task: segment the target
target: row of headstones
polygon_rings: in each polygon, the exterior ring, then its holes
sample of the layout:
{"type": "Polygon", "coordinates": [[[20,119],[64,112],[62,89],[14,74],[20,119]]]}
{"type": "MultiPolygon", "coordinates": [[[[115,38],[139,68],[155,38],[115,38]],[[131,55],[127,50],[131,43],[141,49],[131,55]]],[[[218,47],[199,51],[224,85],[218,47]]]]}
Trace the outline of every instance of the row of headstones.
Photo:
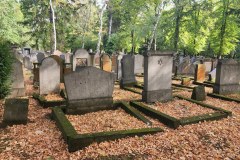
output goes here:
{"type": "Polygon", "coordinates": [[[191,60],[189,56],[185,57],[179,58],[175,58],[174,60],[173,67],[173,74],[174,72],[175,76],[180,75],[194,75],[195,73],[196,65],[199,64],[204,64],[206,68],[205,70],[206,74],[205,72],[206,75],[210,73],[216,66],[218,62],[218,60],[216,59],[205,59],[202,57],[198,59],[196,58],[195,60],[191,60]]]}

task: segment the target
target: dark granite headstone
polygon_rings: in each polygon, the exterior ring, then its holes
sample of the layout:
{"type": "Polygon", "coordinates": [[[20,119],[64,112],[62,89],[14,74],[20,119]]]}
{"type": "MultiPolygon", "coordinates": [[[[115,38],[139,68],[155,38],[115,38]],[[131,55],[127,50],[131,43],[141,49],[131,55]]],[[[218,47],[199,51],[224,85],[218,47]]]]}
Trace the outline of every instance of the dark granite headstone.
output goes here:
{"type": "Polygon", "coordinates": [[[41,52],[37,54],[37,59],[38,63],[41,63],[42,61],[45,57],[44,53],[41,53],[41,52]]]}
{"type": "Polygon", "coordinates": [[[65,85],[68,101],[66,112],[70,114],[74,114],[91,112],[106,109],[112,108],[113,102],[113,97],[112,97],[114,86],[114,74],[102,70],[94,67],[80,67],[79,69],[78,67],[78,72],[73,72],[65,75],[64,78],[65,85]]]}
{"type": "Polygon", "coordinates": [[[195,87],[194,88],[192,94],[191,99],[199,101],[203,101],[206,100],[205,87],[203,86],[197,86],[195,87]]]}
{"type": "Polygon", "coordinates": [[[173,52],[166,52],[150,51],[144,54],[144,89],[142,93],[142,100],[145,102],[150,103],[158,101],[167,101],[172,99],[172,91],[171,87],[172,81],[172,74],[173,52]]]}
{"type": "Polygon", "coordinates": [[[15,99],[7,99],[5,100],[4,111],[3,118],[3,122],[10,124],[25,124],[27,123],[28,107],[29,103],[29,99],[22,99],[24,98],[17,99],[13,98],[15,99]]]}

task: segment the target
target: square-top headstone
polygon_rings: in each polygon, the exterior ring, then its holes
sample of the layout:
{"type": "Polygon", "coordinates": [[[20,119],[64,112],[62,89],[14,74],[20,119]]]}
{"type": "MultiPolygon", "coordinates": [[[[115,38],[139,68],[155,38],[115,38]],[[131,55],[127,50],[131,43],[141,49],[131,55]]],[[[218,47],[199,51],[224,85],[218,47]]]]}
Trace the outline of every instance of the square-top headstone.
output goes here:
{"type": "Polygon", "coordinates": [[[195,82],[201,82],[201,83],[205,81],[205,76],[206,68],[205,64],[197,64],[196,67],[194,79],[195,82]]]}
{"type": "Polygon", "coordinates": [[[172,76],[173,52],[166,52],[150,51],[144,54],[144,89],[142,93],[142,100],[148,103],[150,103],[158,101],[167,101],[172,99],[172,88],[171,90],[172,76]]]}
{"type": "Polygon", "coordinates": [[[224,94],[239,93],[240,91],[240,62],[235,61],[237,60],[230,59],[228,60],[219,60],[218,65],[217,63],[216,78],[214,87],[213,92],[219,94],[224,94]]]}
{"type": "Polygon", "coordinates": [[[46,94],[55,93],[59,93],[60,89],[60,66],[58,62],[53,58],[52,57],[48,57],[44,59],[43,60],[39,69],[39,76],[40,94],[46,94]]]}
{"type": "Polygon", "coordinates": [[[133,56],[135,57],[134,72],[136,74],[142,74],[144,71],[144,56],[142,55],[138,55],[140,54],[133,56]]]}
{"type": "Polygon", "coordinates": [[[11,76],[11,83],[12,81],[11,88],[11,92],[9,96],[10,97],[20,97],[25,96],[25,93],[24,78],[22,64],[19,60],[15,59],[14,63],[12,65],[12,72],[10,78],[11,76]]]}
{"type": "Polygon", "coordinates": [[[84,113],[96,111],[106,109],[112,108],[113,102],[113,97],[112,97],[114,86],[114,74],[102,70],[94,67],[80,67],[77,72],[73,72],[65,75],[64,77],[64,81],[68,100],[67,111],[67,113],[72,114],[84,113]]]}
{"type": "Polygon", "coordinates": [[[123,88],[125,87],[123,86],[134,86],[132,85],[136,84],[136,79],[134,73],[134,56],[130,55],[124,55],[121,61],[122,75],[122,77],[120,83],[120,87],[123,88]]]}
{"type": "Polygon", "coordinates": [[[32,62],[31,62],[29,57],[24,57],[23,60],[24,67],[30,70],[34,67],[33,66],[32,62]]]}
{"type": "Polygon", "coordinates": [[[113,71],[112,70],[112,62],[109,56],[105,54],[103,54],[101,58],[101,66],[102,70],[109,72],[113,71]]]}

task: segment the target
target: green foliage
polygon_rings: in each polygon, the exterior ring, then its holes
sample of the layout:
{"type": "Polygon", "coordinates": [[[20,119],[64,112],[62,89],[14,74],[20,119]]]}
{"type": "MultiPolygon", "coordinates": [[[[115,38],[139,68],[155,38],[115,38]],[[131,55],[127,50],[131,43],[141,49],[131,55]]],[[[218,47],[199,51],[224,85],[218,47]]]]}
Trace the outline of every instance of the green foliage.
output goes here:
{"type": "Polygon", "coordinates": [[[12,63],[13,57],[11,52],[10,51],[10,47],[9,43],[3,42],[1,42],[0,45],[0,99],[4,98],[9,92],[10,82],[10,76],[12,68],[12,63]]]}
{"type": "Polygon", "coordinates": [[[20,44],[23,38],[21,34],[23,33],[25,29],[20,23],[23,19],[23,16],[20,9],[20,5],[14,0],[4,0],[0,1],[0,41],[7,41],[16,44],[20,44]]]}

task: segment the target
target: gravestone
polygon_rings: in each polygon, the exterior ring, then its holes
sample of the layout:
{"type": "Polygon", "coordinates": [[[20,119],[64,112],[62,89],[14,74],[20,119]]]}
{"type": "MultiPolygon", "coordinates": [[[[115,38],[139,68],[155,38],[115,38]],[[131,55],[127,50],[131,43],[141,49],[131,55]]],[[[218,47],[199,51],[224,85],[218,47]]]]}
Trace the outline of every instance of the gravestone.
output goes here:
{"type": "Polygon", "coordinates": [[[45,57],[44,53],[41,53],[41,52],[37,54],[37,62],[39,63],[43,62],[42,61],[45,57]]]}
{"type": "Polygon", "coordinates": [[[205,64],[206,68],[206,71],[205,71],[207,75],[210,71],[211,73],[212,67],[212,61],[206,61],[202,64],[205,64]]]}
{"type": "Polygon", "coordinates": [[[110,72],[112,71],[112,62],[109,56],[105,54],[103,54],[101,58],[101,69],[105,71],[110,72]]]}
{"type": "Polygon", "coordinates": [[[120,87],[123,88],[126,86],[132,86],[136,84],[136,79],[134,73],[134,56],[130,55],[124,55],[121,61],[122,77],[120,83],[120,87]]]}
{"type": "Polygon", "coordinates": [[[172,90],[171,88],[172,80],[173,52],[166,52],[150,51],[144,54],[144,88],[142,94],[142,100],[145,102],[150,103],[158,101],[167,101],[172,99],[172,90]]]}
{"type": "Polygon", "coordinates": [[[199,101],[203,101],[206,100],[205,87],[203,86],[197,86],[195,87],[194,88],[192,94],[191,99],[199,101]]]}
{"type": "Polygon", "coordinates": [[[60,57],[65,63],[65,54],[61,54],[60,57]]]}
{"type": "Polygon", "coordinates": [[[78,71],[79,72],[73,72],[66,75],[64,77],[65,86],[68,99],[68,103],[66,112],[70,114],[74,114],[91,112],[106,109],[111,109],[113,104],[113,97],[112,97],[114,85],[114,74],[102,70],[94,67],[80,67],[78,71]]]}
{"type": "Polygon", "coordinates": [[[222,60],[219,60],[218,65],[217,63],[216,75],[215,86],[214,84],[213,92],[219,94],[224,94],[239,93],[240,91],[240,62],[235,61],[237,60],[229,59],[230,60],[226,59],[222,60]]]}
{"type": "Polygon", "coordinates": [[[11,88],[11,92],[9,96],[10,97],[20,97],[25,96],[25,93],[24,78],[22,64],[19,60],[15,59],[13,64],[12,65],[12,72],[10,78],[11,76],[11,83],[12,81],[11,88]]]}
{"type": "Polygon", "coordinates": [[[135,57],[134,66],[134,73],[137,74],[143,74],[144,70],[144,56],[138,54],[138,55],[133,56],[135,57]]]}
{"type": "Polygon", "coordinates": [[[88,66],[92,66],[91,57],[89,53],[84,49],[79,49],[75,51],[72,57],[73,71],[75,71],[76,67],[88,66]]]}
{"type": "Polygon", "coordinates": [[[24,67],[30,70],[34,67],[33,66],[32,62],[31,62],[29,57],[24,57],[23,60],[24,67]]]}
{"type": "Polygon", "coordinates": [[[29,99],[23,98],[8,98],[5,100],[4,111],[3,118],[3,122],[7,123],[8,124],[25,124],[27,123],[28,107],[29,103],[29,99]]]}
{"type": "Polygon", "coordinates": [[[191,83],[191,79],[188,77],[184,77],[183,79],[182,77],[181,83],[182,85],[189,86],[191,83]]]}
{"type": "Polygon", "coordinates": [[[111,58],[112,64],[112,71],[115,73],[117,73],[117,59],[118,55],[117,54],[113,54],[111,58]]]}
{"type": "Polygon", "coordinates": [[[216,68],[214,68],[208,75],[209,79],[207,80],[215,82],[216,76],[216,68]]]}
{"type": "Polygon", "coordinates": [[[178,74],[183,75],[194,75],[195,73],[195,65],[191,63],[190,62],[190,57],[188,56],[184,58],[182,63],[180,63],[177,67],[177,76],[178,74]]]}
{"type": "Polygon", "coordinates": [[[55,59],[55,62],[56,60],[59,65],[60,67],[60,82],[63,83],[63,74],[64,66],[64,62],[59,56],[55,55],[50,55],[52,56],[48,56],[50,57],[54,59],[55,59]]]}
{"type": "Polygon", "coordinates": [[[205,78],[206,68],[205,64],[197,64],[196,66],[194,80],[196,82],[201,82],[201,83],[205,81],[205,78]]]}
{"type": "Polygon", "coordinates": [[[120,80],[122,77],[122,70],[121,61],[123,57],[124,54],[119,54],[117,57],[117,80],[120,80]]]}
{"type": "Polygon", "coordinates": [[[43,60],[41,65],[39,69],[39,74],[40,78],[39,79],[40,84],[39,90],[40,88],[40,94],[44,94],[59,93],[60,87],[60,66],[57,61],[53,58],[52,57],[48,57],[43,60]]]}

